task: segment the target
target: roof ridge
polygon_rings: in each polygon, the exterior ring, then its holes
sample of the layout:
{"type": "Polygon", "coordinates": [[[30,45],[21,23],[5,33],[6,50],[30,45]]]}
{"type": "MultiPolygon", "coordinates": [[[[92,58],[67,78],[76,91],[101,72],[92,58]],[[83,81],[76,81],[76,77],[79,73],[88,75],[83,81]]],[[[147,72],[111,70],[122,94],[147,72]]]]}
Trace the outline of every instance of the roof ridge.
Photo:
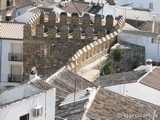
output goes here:
{"type": "MultiPolygon", "coordinates": [[[[141,83],[139,82],[150,73],[153,71],[150,71],[148,72],[142,76],[142,77],[137,80],[137,83],[141,83]]],[[[152,70],[156,68],[157,67],[153,67],[152,70]]]]}

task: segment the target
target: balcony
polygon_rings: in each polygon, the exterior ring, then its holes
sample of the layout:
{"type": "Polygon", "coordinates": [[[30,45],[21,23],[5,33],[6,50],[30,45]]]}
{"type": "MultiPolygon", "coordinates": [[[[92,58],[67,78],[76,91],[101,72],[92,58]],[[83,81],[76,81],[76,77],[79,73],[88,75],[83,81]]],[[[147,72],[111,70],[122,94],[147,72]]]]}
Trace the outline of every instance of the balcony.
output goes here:
{"type": "Polygon", "coordinates": [[[23,78],[23,75],[18,75],[12,74],[8,74],[8,82],[22,82],[23,78]]]}
{"type": "Polygon", "coordinates": [[[23,54],[21,53],[9,53],[8,56],[8,60],[11,61],[23,61],[23,54]]]}

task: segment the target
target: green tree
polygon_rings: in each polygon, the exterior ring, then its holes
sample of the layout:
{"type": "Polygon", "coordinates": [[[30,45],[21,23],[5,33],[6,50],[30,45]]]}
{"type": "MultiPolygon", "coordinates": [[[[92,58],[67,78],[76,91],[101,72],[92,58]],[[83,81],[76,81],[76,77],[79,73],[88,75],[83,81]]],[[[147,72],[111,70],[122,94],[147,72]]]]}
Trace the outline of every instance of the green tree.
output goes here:
{"type": "Polygon", "coordinates": [[[102,76],[103,75],[114,74],[116,72],[114,70],[112,61],[111,61],[107,62],[107,63],[102,69],[100,75],[102,76]]]}

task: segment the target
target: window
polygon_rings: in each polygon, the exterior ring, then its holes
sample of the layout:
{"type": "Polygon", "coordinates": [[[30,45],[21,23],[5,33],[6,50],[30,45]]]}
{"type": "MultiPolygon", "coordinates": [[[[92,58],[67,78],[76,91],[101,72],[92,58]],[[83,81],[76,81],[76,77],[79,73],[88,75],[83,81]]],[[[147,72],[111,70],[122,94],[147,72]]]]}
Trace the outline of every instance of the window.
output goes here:
{"type": "Polygon", "coordinates": [[[7,6],[12,6],[13,5],[13,1],[11,0],[7,0],[7,6]]]}
{"type": "Polygon", "coordinates": [[[29,114],[24,114],[26,115],[21,116],[19,120],[29,120],[29,114]]]}
{"type": "Polygon", "coordinates": [[[11,52],[14,53],[23,53],[23,44],[21,43],[12,43],[11,46],[11,52]]]}
{"type": "Polygon", "coordinates": [[[19,43],[12,43],[10,49],[11,47],[10,53],[8,55],[8,60],[11,61],[23,61],[23,44],[19,43]]]}
{"type": "Polygon", "coordinates": [[[151,38],[151,43],[154,43],[154,38],[151,38]]]}
{"type": "Polygon", "coordinates": [[[10,74],[8,76],[8,82],[22,82],[23,78],[22,72],[23,74],[23,69],[21,68],[24,68],[20,65],[11,65],[10,70],[10,74]]]}
{"type": "Polygon", "coordinates": [[[150,11],[153,10],[153,3],[149,3],[149,9],[150,11]]]}

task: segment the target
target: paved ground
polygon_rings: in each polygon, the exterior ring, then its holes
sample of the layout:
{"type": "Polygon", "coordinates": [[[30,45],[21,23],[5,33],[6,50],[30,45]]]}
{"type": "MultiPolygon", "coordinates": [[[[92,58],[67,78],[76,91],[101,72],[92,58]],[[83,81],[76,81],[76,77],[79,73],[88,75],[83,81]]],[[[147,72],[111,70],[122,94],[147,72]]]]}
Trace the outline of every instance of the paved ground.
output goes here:
{"type": "Polygon", "coordinates": [[[94,68],[97,66],[100,68],[98,69],[102,69],[100,67],[101,65],[100,64],[104,61],[106,61],[107,57],[105,57],[108,55],[106,55],[104,56],[103,56],[100,58],[89,64],[82,68],[78,71],[78,75],[79,75],[86,79],[90,81],[94,81],[95,79],[99,77],[100,71],[97,69],[94,68]]]}

